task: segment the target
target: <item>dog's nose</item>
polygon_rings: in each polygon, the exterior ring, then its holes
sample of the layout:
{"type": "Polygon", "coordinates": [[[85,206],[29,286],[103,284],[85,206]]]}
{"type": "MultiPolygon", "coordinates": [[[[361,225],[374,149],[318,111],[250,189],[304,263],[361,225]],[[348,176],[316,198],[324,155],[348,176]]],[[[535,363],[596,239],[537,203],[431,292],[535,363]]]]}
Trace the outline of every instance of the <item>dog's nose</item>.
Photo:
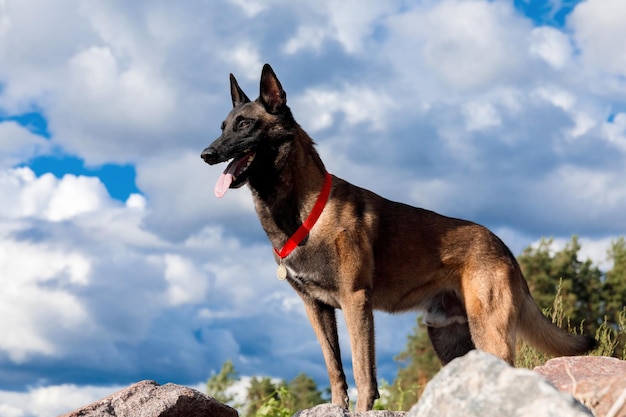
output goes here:
{"type": "Polygon", "coordinates": [[[217,161],[218,157],[216,150],[211,147],[207,147],[202,151],[201,156],[201,157],[206,163],[211,164],[215,163],[217,161]]]}

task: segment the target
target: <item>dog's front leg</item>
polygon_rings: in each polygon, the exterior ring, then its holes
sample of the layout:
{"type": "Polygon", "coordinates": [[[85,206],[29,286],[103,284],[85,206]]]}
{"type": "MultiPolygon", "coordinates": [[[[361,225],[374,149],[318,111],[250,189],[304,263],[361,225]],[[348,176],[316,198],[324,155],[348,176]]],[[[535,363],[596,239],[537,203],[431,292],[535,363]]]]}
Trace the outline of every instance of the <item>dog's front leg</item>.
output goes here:
{"type": "Polygon", "coordinates": [[[335,312],[334,308],[318,301],[311,299],[305,298],[304,302],[307,314],[321,346],[329,377],[331,388],[331,402],[346,409],[348,408],[349,400],[347,393],[347,385],[345,375],[342,367],[335,312]]]}
{"type": "Polygon", "coordinates": [[[379,397],[376,378],[376,371],[374,337],[374,321],[372,307],[369,298],[369,289],[360,289],[344,295],[342,302],[342,309],[344,313],[351,344],[352,354],[353,371],[358,393],[356,411],[367,411],[372,409],[374,401],[379,397]]]}

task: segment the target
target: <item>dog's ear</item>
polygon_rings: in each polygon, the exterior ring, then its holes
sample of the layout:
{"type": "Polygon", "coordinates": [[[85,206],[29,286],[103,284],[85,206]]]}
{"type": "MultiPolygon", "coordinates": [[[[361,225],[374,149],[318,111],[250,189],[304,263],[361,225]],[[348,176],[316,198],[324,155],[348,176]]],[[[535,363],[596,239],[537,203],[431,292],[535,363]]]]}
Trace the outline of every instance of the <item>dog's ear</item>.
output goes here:
{"type": "Polygon", "coordinates": [[[230,83],[231,95],[233,106],[233,108],[245,103],[250,102],[250,100],[239,86],[237,81],[232,73],[230,75],[230,83]]]}
{"type": "Polygon", "coordinates": [[[273,70],[269,64],[265,64],[262,71],[260,83],[260,98],[267,111],[271,113],[276,113],[281,108],[286,105],[286,94],[273,70]]]}

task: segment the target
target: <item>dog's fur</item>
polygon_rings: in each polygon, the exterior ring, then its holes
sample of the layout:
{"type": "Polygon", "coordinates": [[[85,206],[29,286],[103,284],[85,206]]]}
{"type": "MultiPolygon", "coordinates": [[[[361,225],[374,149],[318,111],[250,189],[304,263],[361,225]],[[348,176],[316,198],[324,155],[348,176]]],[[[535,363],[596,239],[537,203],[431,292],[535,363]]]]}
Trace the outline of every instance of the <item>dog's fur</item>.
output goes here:
{"type": "MultiPolygon", "coordinates": [[[[283,262],[288,271],[288,281],[304,302],[307,313],[322,349],[331,385],[332,403],[348,407],[347,385],[342,367],[336,326],[335,309],[343,309],[351,344],[354,375],[358,391],[356,411],[369,410],[378,396],[375,366],[373,308],[393,313],[416,309],[425,312],[425,322],[434,348],[443,365],[477,347],[514,364],[516,333],[547,353],[555,355],[573,355],[587,352],[596,345],[593,338],[570,334],[552,324],[541,312],[533,300],[516,259],[503,242],[486,228],[468,221],[443,216],[427,210],[388,200],[333,176],[330,198],[321,216],[307,237],[283,262]]],[[[215,164],[234,159],[227,170],[234,176],[229,188],[237,188],[248,182],[259,218],[273,246],[279,249],[308,216],[322,187],[326,170],[310,138],[294,119],[286,103],[286,95],[272,68],[266,64],[262,69],[259,98],[250,102],[231,73],[230,77],[233,108],[222,125],[222,134],[200,155],[206,163],[215,164]]]]}

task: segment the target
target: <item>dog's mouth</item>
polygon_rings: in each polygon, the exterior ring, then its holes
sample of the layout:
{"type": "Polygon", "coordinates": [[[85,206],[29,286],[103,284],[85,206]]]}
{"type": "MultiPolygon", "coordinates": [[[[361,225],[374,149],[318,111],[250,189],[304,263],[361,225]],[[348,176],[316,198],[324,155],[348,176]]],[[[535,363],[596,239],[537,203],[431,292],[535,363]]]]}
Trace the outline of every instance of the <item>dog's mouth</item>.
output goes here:
{"type": "Polygon", "coordinates": [[[245,184],[247,177],[246,173],[255,158],[256,153],[253,151],[246,150],[243,156],[234,159],[230,162],[217,181],[214,190],[216,197],[220,198],[225,195],[229,188],[238,188],[245,184]]]}

